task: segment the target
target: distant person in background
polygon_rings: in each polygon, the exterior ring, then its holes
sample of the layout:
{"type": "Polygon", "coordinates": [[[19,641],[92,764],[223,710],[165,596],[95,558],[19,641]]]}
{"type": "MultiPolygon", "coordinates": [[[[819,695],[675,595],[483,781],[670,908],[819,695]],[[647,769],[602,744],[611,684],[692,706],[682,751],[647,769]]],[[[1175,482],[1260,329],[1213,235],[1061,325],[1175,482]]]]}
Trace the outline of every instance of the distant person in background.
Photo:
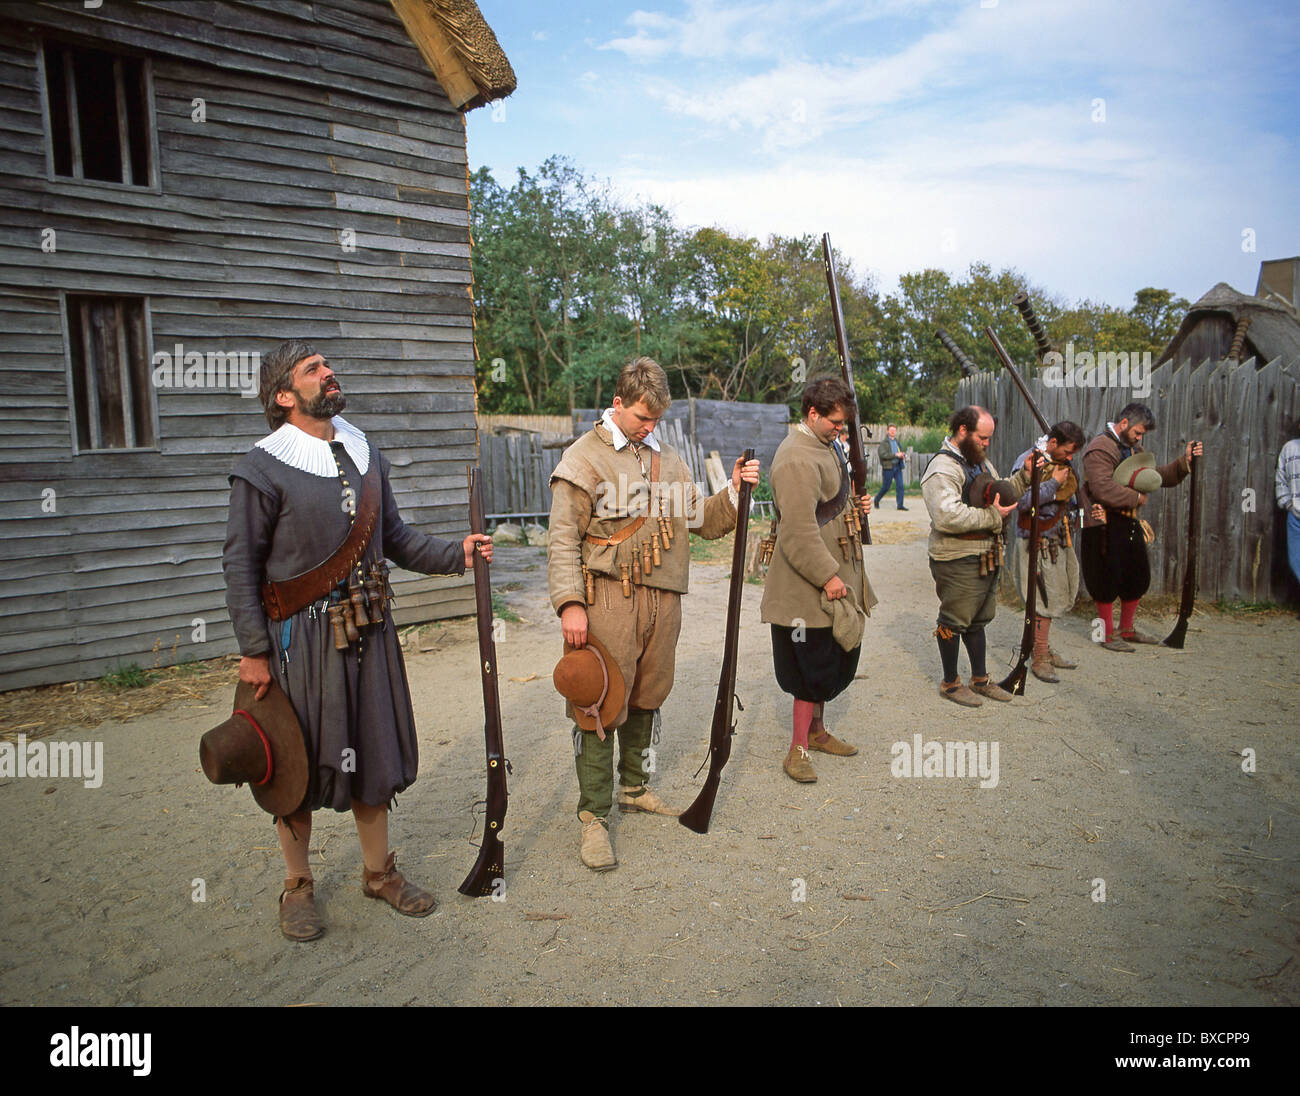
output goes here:
{"type": "Polygon", "coordinates": [[[898,510],[906,510],[904,503],[903,469],[904,465],[903,451],[897,439],[897,425],[889,424],[887,431],[887,438],[879,444],[879,457],[883,473],[882,487],[874,500],[874,505],[878,507],[884,495],[888,491],[892,478],[896,489],[896,506],[898,510]]]}
{"type": "MultiPolygon", "coordinates": [[[[1275,494],[1278,507],[1286,511],[1287,542],[1289,566],[1294,577],[1300,584],[1300,436],[1287,442],[1279,453],[1275,482],[1275,494]]],[[[1300,422],[1296,422],[1296,428],[1300,431],[1300,422]]]]}

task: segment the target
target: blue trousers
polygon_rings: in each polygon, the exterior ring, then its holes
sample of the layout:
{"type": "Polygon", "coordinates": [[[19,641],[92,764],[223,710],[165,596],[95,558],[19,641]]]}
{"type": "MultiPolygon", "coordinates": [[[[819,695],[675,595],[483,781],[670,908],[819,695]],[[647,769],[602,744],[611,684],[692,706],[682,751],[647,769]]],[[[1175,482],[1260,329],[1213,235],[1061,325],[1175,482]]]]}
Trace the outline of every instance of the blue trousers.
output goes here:
{"type": "Polygon", "coordinates": [[[902,509],[904,502],[903,467],[902,461],[897,461],[892,468],[883,472],[882,488],[873,502],[877,507],[884,495],[888,490],[892,477],[896,488],[896,506],[902,509]]]}

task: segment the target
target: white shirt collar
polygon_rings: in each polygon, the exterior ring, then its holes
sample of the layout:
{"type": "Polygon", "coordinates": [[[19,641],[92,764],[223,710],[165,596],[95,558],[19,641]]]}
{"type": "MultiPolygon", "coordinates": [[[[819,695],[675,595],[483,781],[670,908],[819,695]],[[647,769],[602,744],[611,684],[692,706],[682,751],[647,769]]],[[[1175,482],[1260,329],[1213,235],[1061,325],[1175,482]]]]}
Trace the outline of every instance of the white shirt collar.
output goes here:
{"type": "MultiPolygon", "coordinates": [[[[605,409],[600,422],[611,434],[615,450],[620,451],[630,444],[630,440],[616,424],[613,417],[613,407],[605,409]]],[[[653,430],[641,443],[656,452],[660,452],[660,444],[653,430]]]]}
{"type": "MultiPolygon", "coordinates": [[[[339,473],[329,442],[313,436],[286,422],[275,431],[257,442],[257,446],[282,463],[307,473],[325,478],[335,478],[339,473]]],[[[364,476],[369,466],[369,446],[364,433],[339,416],[334,416],[332,420],[335,431],[335,440],[341,443],[360,473],[364,476]]]]}

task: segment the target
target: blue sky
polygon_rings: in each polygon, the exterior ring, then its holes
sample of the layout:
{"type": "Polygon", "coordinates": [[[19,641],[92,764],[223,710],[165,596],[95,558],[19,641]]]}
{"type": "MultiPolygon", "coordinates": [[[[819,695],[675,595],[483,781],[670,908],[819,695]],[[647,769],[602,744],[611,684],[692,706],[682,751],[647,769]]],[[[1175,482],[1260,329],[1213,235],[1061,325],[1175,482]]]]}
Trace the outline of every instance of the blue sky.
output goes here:
{"type": "Polygon", "coordinates": [[[836,247],[890,291],[901,273],[934,265],[960,274],[975,260],[1019,268],[1033,282],[1072,301],[1087,298],[1127,307],[1142,285],[1168,287],[1193,301],[1219,280],[1253,293],[1261,259],[1300,255],[1300,4],[1141,0],[673,0],[640,8],[613,0],[564,3],[478,0],[517,73],[519,88],[501,108],[472,111],[468,126],[470,167],[487,166],[502,184],[554,154],[570,156],[586,174],[610,181],[625,198],[662,202],[686,225],[715,225],[754,236],[831,232],[836,247]]]}

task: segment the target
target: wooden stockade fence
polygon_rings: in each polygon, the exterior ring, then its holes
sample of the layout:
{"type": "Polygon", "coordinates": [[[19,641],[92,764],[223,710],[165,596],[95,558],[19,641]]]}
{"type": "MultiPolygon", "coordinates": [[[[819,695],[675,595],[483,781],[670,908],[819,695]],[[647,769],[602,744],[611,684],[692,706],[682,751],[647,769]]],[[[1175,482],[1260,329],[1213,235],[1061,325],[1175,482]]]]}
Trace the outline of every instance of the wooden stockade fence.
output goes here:
{"type": "MultiPolygon", "coordinates": [[[[679,424],[683,436],[700,446],[706,455],[713,450],[718,451],[725,467],[729,469],[745,447],[753,446],[763,468],[769,467],[776,450],[788,433],[789,409],[783,404],[761,404],[691,398],[673,402],[665,415],[660,430],[671,423],[679,424]]],[[[590,428],[603,412],[593,409],[575,409],[573,428],[575,436],[590,428]]],[[[707,482],[701,471],[695,476],[699,482],[707,482]]]]}
{"type": "MultiPolygon", "coordinates": [[[[572,416],[479,416],[479,461],[483,474],[484,500],[490,519],[546,517],[552,500],[548,481],[566,446],[598,420],[601,412],[594,409],[577,409],[572,416]]],[[[658,436],[685,459],[693,480],[708,489],[710,480],[705,464],[710,452],[717,449],[724,471],[729,473],[742,444],[753,445],[766,468],[787,431],[787,410],[784,405],[763,405],[689,399],[674,403],[658,428],[658,436]]]]}
{"type": "MultiPolygon", "coordinates": [[[[1253,359],[1242,362],[1165,363],[1150,373],[1150,394],[1141,397],[1130,387],[1047,387],[1039,376],[1025,379],[1050,424],[1067,418],[1079,424],[1090,440],[1130,401],[1146,402],[1156,416],[1157,428],[1144,443],[1162,465],[1177,456],[1190,438],[1202,441],[1206,449],[1201,474],[1201,528],[1198,570],[1198,601],[1286,601],[1293,587],[1286,572],[1285,516],[1274,505],[1274,484],[1277,456],[1300,415],[1300,361],[1283,364],[1279,358],[1258,369],[1253,359]]],[[[1004,371],[963,378],[957,389],[956,406],[974,403],[988,407],[999,420],[989,457],[1000,472],[1009,472],[1013,461],[1042,432],[1009,375],[1004,371]]],[[[1177,487],[1154,492],[1141,512],[1157,535],[1150,549],[1152,593],[1174,594],[1180,591],[1185,562],[1189,480],[1177,487]]]]}
{"type": "MultiPolygon", "coordinates": [[[[547,517],[551,502],[549,480],[562,455],[563,449],[598,420],[601,411],[581,408],[569,416],[479,415],[480,463],[483,473],[484,500],[489,519],[517,519],[547,517]]],[[[658,428],[660,438],[685,458],[693,480],[708,489],[710,480],[705,465],[709,453],[717,449],[725,472],[731,469],[741,439],[754,446],[765,473],[780,442],[795,425],[785,421],[785,405],[732,404],[725,401],[693,400],[675,403],[658,428]],[[695,404],[695,439],[690,436],[691,404],[695,404]]],[[[917,483],[933,454],[905,451],[904,486],[917,483]]],[[[882,473],[874,441],[866,442],[868,479],[880,481],[882,473]]],[[[922,427],[901,426],[897,434],[903,444],[922,435],[922,427]]],[[[872,425],[876,439],[885,437],[885,425],[872,425]]],[[[771,503],[755,502],[757,511],[769,510],[771,503]]]]}

